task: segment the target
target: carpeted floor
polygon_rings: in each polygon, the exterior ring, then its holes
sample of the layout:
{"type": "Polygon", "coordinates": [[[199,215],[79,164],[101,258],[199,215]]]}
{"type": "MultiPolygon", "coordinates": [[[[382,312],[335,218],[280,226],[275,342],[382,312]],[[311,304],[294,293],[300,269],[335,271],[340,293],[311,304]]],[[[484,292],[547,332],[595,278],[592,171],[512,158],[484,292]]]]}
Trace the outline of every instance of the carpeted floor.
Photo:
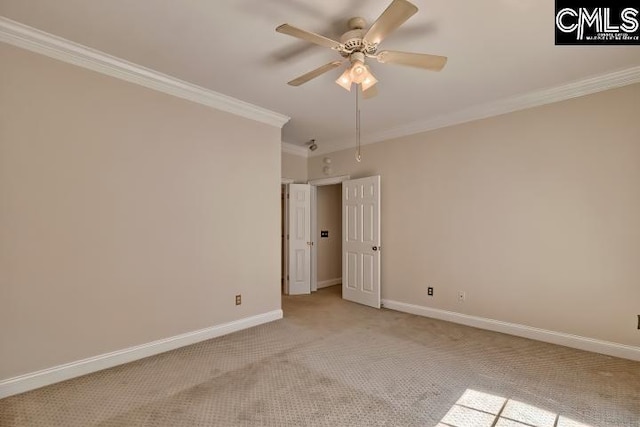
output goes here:
{"type": "Polygon", "coordinates": [[[377,310],[340,300],[340,285],[307,296],[283,297],[285,319],[2,400],[0,400],[0,426],[321,426],[584,427],[640,427],[640,363],[634,362],[386,310],[377,310]]]}

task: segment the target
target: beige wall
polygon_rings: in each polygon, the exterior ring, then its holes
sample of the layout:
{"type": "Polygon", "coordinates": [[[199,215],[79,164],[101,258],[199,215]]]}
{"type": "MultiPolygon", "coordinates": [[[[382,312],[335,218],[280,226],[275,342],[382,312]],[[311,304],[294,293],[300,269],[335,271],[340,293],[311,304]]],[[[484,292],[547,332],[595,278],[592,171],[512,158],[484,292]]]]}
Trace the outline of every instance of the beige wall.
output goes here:
{"type": "MultiPolygon", "coordinates": [[[[640,84],[554,104],[363,147],[363,162],[355,163],[352,149],[332,154],[334,175],[350,174],[354,177],[381,174],[382,187],[382,298],[630,345],[640,346],[636,315],[640,312],[640,210],[640,84]],[[456,302],[457,290],[467,291],[467,302],[456,302]],[[435,297],[427,297],[426,286],[435,286],[435,297]]],[[[310,158],[309,179],[322,177],[322,157],[310,158]]]]}
{"type": "Polygon", "coordinates": [[[317,279],[319,283],[335,279],[340,279],[342,275],[342,207],[341,209],[342,197],[341,193],[342,187],[340,183],[335,185],[321,186],[317,187],[317,224],[316,237],[315,241],[318,242],[317,255],[317,279]],[[329,238],[320,238],[320,230],[325,230],[329,231],[329,238]]]}
{"type": "Polygon", "coordinates": [[[284,178],[294,179],[296,183],[307,183],[307,158],[288,153],[282,152],[281,157],[282,166],[281,175],[284,178]]]}
{"type": "Polygon", "coordinates": [[[0,261],[0,380],[7,378],[243,318],[280,309],[279,235],[280,129],[182,100],[0,43],[0,261]],[[234,294],[243,293],[242,306],[234,306],[234,294]]]}

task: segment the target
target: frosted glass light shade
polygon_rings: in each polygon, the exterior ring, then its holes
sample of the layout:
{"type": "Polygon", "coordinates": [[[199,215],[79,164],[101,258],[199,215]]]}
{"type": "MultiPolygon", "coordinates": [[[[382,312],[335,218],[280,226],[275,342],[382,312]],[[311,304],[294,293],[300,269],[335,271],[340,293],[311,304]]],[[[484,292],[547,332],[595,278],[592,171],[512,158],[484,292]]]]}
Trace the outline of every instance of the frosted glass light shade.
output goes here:
{"type": "Polygon", "coordinates": [[[378,81],[368,69],[368,66],[367,69],[367,75],[364,79],[361,84],[363,92],[375,85],[378,81]]]}
{"type": "Polygon", "coordinates": [[[337,84],[341,86],[348,91],[350,91],[351,87],[353,81],[351,75],[350,70],[348,67],[343,73],[336,81],[337,84]]]}

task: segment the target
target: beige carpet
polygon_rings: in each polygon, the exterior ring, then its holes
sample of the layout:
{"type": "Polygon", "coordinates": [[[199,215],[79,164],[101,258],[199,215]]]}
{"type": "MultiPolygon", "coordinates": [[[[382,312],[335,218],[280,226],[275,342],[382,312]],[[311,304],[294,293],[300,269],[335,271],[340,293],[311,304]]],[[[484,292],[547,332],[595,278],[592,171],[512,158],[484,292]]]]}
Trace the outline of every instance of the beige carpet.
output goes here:
{"type": "Polygon", "coordinates": [[[0,400],[0,426],[332,426],[573,427],[640,427],[640,363],[628,361],[386,310],[377,310],[341,301],[339,285],[308,296],[283,298],[286,319],[13,397],[0,400]]]}

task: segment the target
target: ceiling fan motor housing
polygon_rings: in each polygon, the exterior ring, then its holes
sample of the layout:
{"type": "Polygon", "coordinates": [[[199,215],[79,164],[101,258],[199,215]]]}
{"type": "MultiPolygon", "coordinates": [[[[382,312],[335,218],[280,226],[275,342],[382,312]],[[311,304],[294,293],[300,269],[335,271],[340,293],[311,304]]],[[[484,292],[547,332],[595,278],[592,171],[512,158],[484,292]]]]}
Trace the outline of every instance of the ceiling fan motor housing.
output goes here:
{"type": "Polygon", "coordinates": [[[346,51],[341,52],[342,57],[349,57],[351,52],[362,52],[371,55],[375,54],[378,45],[365,45],[363,39],[366,33],[364,29],[363,29],[367,22],[362,18],[357,17],[349,19],[349,27],[352,28],[341,36],[340,41],[345,47],[346,51]]]}

